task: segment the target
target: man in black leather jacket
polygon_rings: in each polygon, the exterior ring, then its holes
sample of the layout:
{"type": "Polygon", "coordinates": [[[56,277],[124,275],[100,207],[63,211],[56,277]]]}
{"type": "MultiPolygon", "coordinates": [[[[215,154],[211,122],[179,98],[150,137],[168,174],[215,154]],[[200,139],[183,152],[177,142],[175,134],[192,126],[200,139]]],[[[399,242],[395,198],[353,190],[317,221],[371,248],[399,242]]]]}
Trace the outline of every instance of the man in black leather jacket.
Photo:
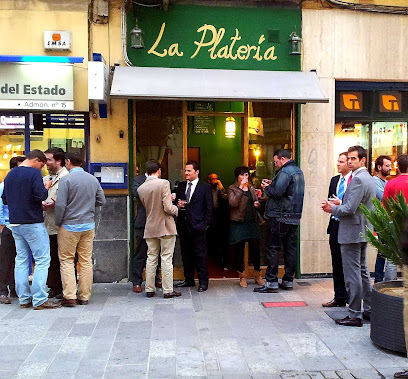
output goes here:
{"type": "Polygon", "coordinates": [[[274,152],[273,159],[278,170],[272,181],[262,180],[262,186],[268,198],[265,211],[265,217],[268,221],[268,231],[265,244],[268,261],[268,267],[266,271],[266,281],[265,285],[254,289],[255,292],[268,293],[278,292],[278,288],[289,290],[293,290],[293,278],[296,270],[297,262],[297,243],[298,229],[302,213],[305,183],[304,176],[302,171],[291,158],[291,154],[288,150],[280,149],[274,152]],[[283,253],[285,265],[285,273],[282,280],[282,283],[278,285],[278,273],[279,253],[281,249],[281,243],[283,246],[283,253]]]}

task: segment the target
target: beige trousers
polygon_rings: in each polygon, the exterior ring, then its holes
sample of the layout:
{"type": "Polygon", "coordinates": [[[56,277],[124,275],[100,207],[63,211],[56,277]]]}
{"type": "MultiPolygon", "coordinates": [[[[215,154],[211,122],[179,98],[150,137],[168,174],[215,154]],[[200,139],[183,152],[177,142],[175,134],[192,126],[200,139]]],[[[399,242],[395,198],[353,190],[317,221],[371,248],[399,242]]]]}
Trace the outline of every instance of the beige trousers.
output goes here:
{"type": "Polygon", "coordinates": [[[176,236],[165,236],[158,238],[146,238],[146,241],[148,248],[146,266],[146,292],[155,292],[155,275],[159,254],[161,257],[162,286],[164,294],[173,292],[173,256],[176,239],[176,236]]]}
{"type": "Polygon", "coordinates": [[[83,232],[71,232],[60,226],[58,236],[58,252],[60,263],[60,267],[63,290],[63,295],[65,299],[77,299],[77,285],[75,276],[74,261],[76,251],[78,254],[78,262],[77,266],[78,278],[78,299],[83,300],[89,300],[91,295],[93,279],[92,254],[95,229],[83,232]]]}

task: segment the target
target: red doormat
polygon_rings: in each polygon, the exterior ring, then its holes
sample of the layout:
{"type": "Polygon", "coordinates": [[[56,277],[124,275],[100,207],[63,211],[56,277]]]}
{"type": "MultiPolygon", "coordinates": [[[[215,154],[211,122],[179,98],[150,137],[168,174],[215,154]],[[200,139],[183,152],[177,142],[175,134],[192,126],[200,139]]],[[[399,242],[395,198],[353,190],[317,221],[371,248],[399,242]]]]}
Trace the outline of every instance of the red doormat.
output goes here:
{"type": "Polygon", "coordinates": [[[262,304],[265,308],[282,307],[304,307],[308,305],[304,302],[300,301],[295,301],[293,302],[262,302],[262,304]]]}

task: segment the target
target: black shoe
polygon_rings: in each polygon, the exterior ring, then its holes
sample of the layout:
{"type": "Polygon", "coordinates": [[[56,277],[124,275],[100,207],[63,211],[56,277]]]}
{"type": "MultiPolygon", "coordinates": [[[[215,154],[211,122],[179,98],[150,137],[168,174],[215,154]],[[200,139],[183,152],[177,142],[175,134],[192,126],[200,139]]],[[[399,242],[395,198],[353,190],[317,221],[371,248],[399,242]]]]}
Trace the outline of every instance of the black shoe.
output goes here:
{"type": "Polygon", "coordinates": [[[346,326],[361,327],[363,326],[362,321],[360,318],[351,319],[348,315],[346,318],[340,319],[335,320],[336,324],[346,326]]]}
{"type": "Polygon", "coordinates": [[[367,313],[363,313],[363,316],[362,316],[364,320],[370,321],[371,319],[371,315],[367,313]]]}
{"type": "Polygon", "coordinates": [[[204,292],[208,290],[208,286],[204,286],[200,285],[198,288],[198,292],[204,292]]]}
{"type": "Polygon", "coordinates": [[[56,299],[58,295],[60,300],[61,299],[63,298],[62,293],[63,292],[58,290],[52,289],[50,289],[48,293],[48,298],[53,298],[55,297],[56,299]]]}
{"type": "Polygon", "coordinates": [[[149,298],[151,298],[155,296],[155,292],[146,292],[146,296],[149,298]]]}
{"type": "Polygon", "coordinates": [[[399,379],[408,378],[408,370],[405,370],[407,371],[399,372],[395,373],[394,375],[394,379],[399,379]]]}
{"type": "Polygon", "coordinates": [[[180,292],[174,291],[170,293],[166,293],[162,296],[166,299],[172,298],[175,297],[180,297],[182,294],[180,292]]]}
{"type": "Polygon", "coordinates": [[[175,286],[176,288],[189,287],[195,287],[195,283],[193,282],[182,281],[182,282],[176,284],[175,286]]]}
{"type": "Polygon", "coordinates": [[[261,293],[276,293],[278,292],[278,288],[273,288],[269,287],[265,284],[264,286],[260,287],[258,287],[254,288],[254,292],[261,293]]]}

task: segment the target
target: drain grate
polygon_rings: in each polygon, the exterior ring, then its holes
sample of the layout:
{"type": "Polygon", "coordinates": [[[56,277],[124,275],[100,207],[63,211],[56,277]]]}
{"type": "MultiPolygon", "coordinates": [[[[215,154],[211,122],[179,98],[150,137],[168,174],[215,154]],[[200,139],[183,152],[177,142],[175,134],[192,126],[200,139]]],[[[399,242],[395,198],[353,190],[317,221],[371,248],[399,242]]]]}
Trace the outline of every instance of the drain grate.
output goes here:
{"type": "Polygon", "coordinates": [[[297,285],[302,286],[309,286],[313,285],[309,282],[297,282],[296,281],[297,285]]]}

